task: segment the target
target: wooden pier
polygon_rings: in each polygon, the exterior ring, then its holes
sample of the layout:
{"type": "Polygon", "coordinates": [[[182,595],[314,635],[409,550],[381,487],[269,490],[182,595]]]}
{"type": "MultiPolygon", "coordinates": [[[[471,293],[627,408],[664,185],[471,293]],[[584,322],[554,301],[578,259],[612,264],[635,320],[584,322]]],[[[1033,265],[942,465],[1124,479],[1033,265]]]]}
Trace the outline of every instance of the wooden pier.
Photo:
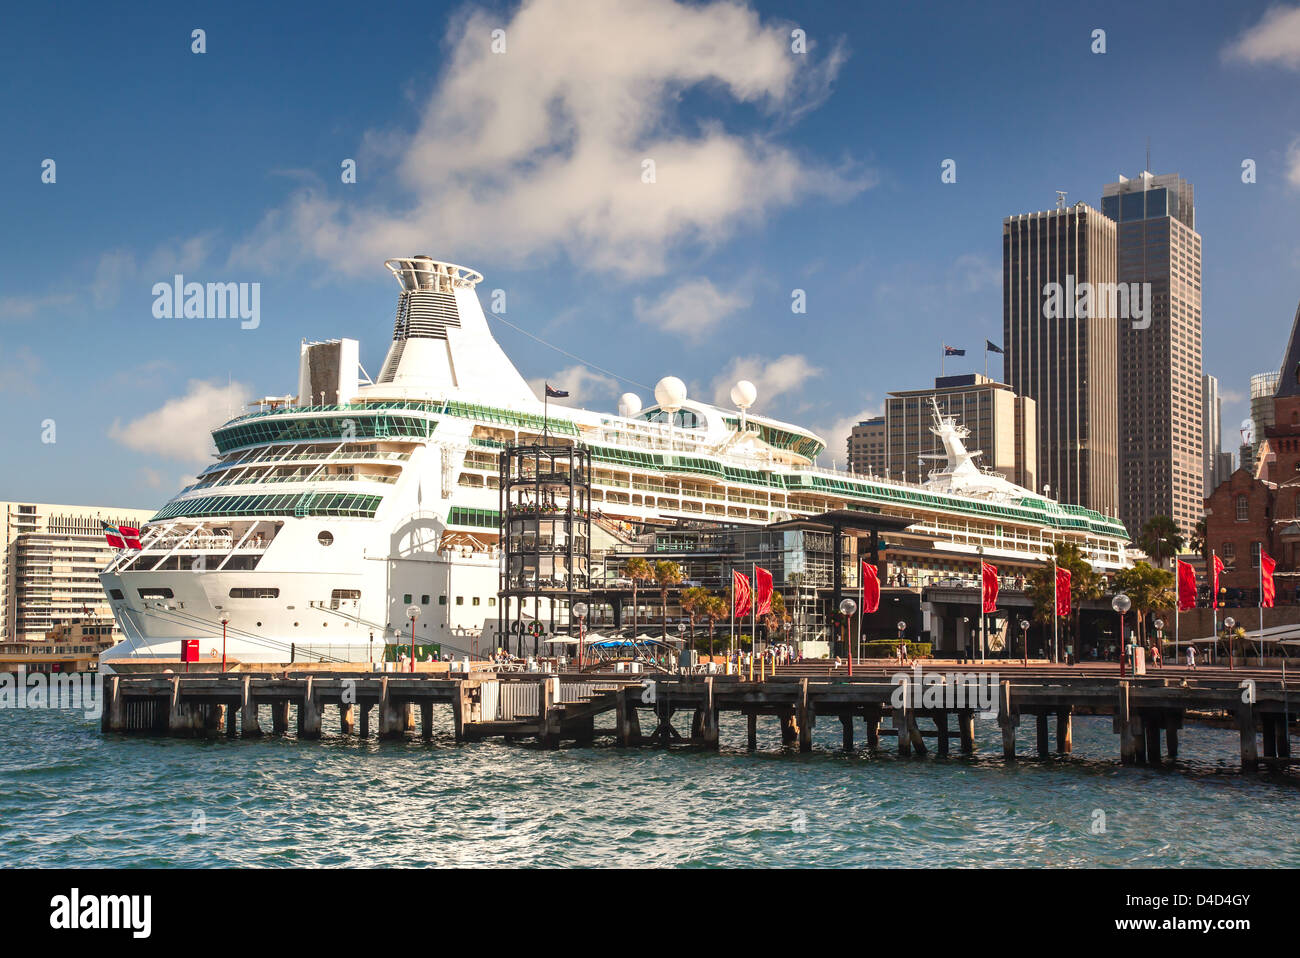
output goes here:
{"type": "Polygon", "coordinates": [[[102,728],[107,733],[250,737],[286,734],[295,713],[298,738],[320,738],[328,715],[342,734],[398,740],[417,733],[431,739],[434,706],[449,708],[457,740],[532,738],[552,748],[563,741],[588,742],[611,735],[619,746],[688,744],[717,749],[723,716],[744,716],[749,749],[757,748],[758,716],[778,717],[782,745],[810,752],[816,721],[839,720],[844,750],[853,750],[859,720],[870,750],[880,749],[883,735],[895,739],[899,756],[926,756],[931,739],[937,757],[974,754],[977,716],[998,722],[1004,759],[1022,757],[1018,733],[1024,726],[1031,756],[1071,753],[1074,714],[1111,714],[1120,763],[1157,765],[1176,758],[1187,713],[1229,715],[1239,731],[1241,769],[1292,764],[1289,729],[1293,711],[1288,690],[1275,672],[1200,671],[1128,677],[1055,667],[996,671],[986,666],[957,666],[947,671],[933,666],[899,683],[896,668],[860,668],[853,677],[824,668],[796,670],[754,681],[720,675],[475,672],[432,675],[329,672],[261,673],[126,674],[105,677],[102,728]],[[260,709],[269,706],[270,728],[264,728],[260,709]],[[612,717],[612,725],[596,728],[602,716],[612,717]]]}

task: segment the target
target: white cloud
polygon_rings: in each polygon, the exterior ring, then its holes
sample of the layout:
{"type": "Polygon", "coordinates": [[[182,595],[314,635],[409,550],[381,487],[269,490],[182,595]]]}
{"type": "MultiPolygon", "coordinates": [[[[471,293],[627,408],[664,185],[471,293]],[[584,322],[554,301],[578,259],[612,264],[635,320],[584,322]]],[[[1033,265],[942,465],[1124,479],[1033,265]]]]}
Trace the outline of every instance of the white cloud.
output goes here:
{"type": "Polygon", "coordinates": [[[862,421],[883,415],[883,405],[874,407],[865,407],[856,414],[839,418],[829,425],[815,430],[828,443],[821,457],[828,465],[832,463],[839,469],[843,470],[847,469],[847,441],[853,426],[862,421]]]}
{"type": "Polygon", "coordinates": [[[189,382],[185,395],[168,400],[163,406],[124,425],[116,419],[108,431],[111,437],[132,449],[199,466],[207,463],[214,448],[210,435],[211,430],[239,412],[251,398],[251,389],[240,383],[223,384],[194,380],[189,382]]]}
{"type": "Polygon", "coordinates": [[[848,198],[873,182],[863,171],[847,173],[808,163],[766,133],[732,134],[715,121],[681,123],[672,110],[687,89],[757,107],[779,124],[824,100],[844,57],[839,47],[822,57],[792,54],[788,26],[765,25],[754,11],[727,0],[689,5],[668,0],[624,0],[618,4],[571,0],[535,0],[522,5],[509,21],[482,10],[454,20],[446,42],[446,67],[413,135],[367,134],[362,146],[374,151],[371,168],[393,161],[399,194],[385,206],[336,201],[317,188],[302,188],[283,208],[271,212],[231,256],[234,263],[283,262],[310,256],[342,269],[372,269],[374,259],[421,251],[463,260],[480,255],[551,259],[562,252],[584,267],[631,277],[663,272],[673,243],[718,242],[740,226],[811,195],[848,198]],[[506,52],[492,51],[492,30],[504,29],[506,52]],[[645,159],[655,162],[655,182],[642,182],[645,159]]]}
{"type": "Polygon", "coordinates": [[[662,331],[697,341],[728,316],[750,303],[750,297],[738,291],[719,290],[709,279],[702,277],[689,280],[663,294],[651,303],[638,296],[634,303],[637,319],[662,331]]]}
{"type": "Polygon", "coordinates": [[[757,391],[756,412],[772,408],[774,401],[785,394],[799,391],[808,379],[820,374],[823,370],[812,365],[805,356],[797,354],[788,354],[772,359],[757,356],[738,357],[720,374],[714,378],[712,384],[714,404],[725,407],[731,407],[729,395],[731,387],[739,380],[748,380],[756,386],[757,391]]]}
{"type": "Polygon", "coordinates": [[[0,321],[13,320],[28,320],[37,318],[39,314],[47,310],[68,305],[74,301],[74,297],[69,294],[49,294],[42,296],[20,296],[0,297],[0,321]]]}
{"type": "Polygon", "coordinates": [[[1295,137],[1288,147],[1286,155],[1285,174],[1288,182],[1292,187],[1300,188],[1300,137],[1295,137]]]}
{"type": "Polygon", "coordinates": [[[1276,63],[1292,69],[1300,69],[1300,7],[1275,6],[1269,9],[1258,23],[1244,32],[1223,51],[1223,59],[1241,61],[1254,65],[1276,63]]]}
{"type": "Polygon", "coordinates": [[[547,377],[529,380],[529,384],[537,396],[543,396],[545,384],[549,382],[554,387],[570,393],[569,397],[561,400],[551,400],[552,403],[576,407],[602,399],[610,399],[619,393],[619,384],[614,378],[592,370],[584,365],[573,365],[547,377]]]}

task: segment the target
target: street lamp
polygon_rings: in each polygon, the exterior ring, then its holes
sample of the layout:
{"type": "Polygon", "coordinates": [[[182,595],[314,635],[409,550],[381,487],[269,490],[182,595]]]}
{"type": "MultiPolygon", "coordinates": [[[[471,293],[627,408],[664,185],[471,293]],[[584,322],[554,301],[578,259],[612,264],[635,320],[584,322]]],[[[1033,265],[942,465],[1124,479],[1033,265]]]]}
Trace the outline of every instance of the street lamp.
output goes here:
{"type": "Polygon", "coordinates": [[[588,612],[588,606],[584,603],[580,601],[573,604],[571,608],[573,615],[577,617],[579,625],[578,648],[578,671],[581,672],[583,665],[583,648],[585,629],[585,618],[588,612]]]}
{"type": "Polygon", "coordinates": [[[1022,618],[1019,622],[1019,626],[1022,632],[1023,658],[1023,664],[1027,669],[1027,653],[1028,649],[1027,638],[1027,633],[1030,626],[1030,622],[1022,618]]]}
{"type": "Polygon", "coordinates": [[[967,654],[972,662],[973,660],[973,651],[974,647],[973,640],[973,634],[969,631],[970,619],[968,616],[963,616],[962,621],[964,626],[966,647],[967,654]]]}
{"type": "Polygon", "coordinates": [[[850,633],[849,620],[857,610],[857,602],[851,598],[845,598],[840,603],[839,610],[844,617],[845,629],[845,643],[848,656],[848,673],[851,677],[853,673],[853,650],[850,639],[850,633]]]}
{"type": "Polygon", "coordinates": [[[1112,598],[1112,607],[1120,616],[1119,648],[1120,674],[1121,678],[1125,676],[1126,656],[1126,641],[1124,629],[1124,614],[1132,607],[1131,599],[1125,594],[1121,592],[1112,598]]]}
{"type": "MultiPolygon", "coordinates": [[[[1152,622],[1157,632],[1157,647],[1160,666],[1163,667],[1163,635],[1162,631],[1164,626],[1164,621],[1158,618],[1152,622]]],[[[1178,653],[1175,648],[1175,655],[1178,653]]]]}
{"type": "Polygon", "coordinates": [[[411,623],[411,659],[410,672],[415,673],[415,621],[420,615],[420,608],[413,604],[406,609],[406,613],[411,623]]]}
{"type": "Polygon", "coordinates": [[[1233,629],[1236,624],[1234,617],[1229,616],[1224,619],[1223,624],[1228,636],[1229,654],[1229,664],[1230,670],[1235,668],[1233,652],[1233,629]]]}

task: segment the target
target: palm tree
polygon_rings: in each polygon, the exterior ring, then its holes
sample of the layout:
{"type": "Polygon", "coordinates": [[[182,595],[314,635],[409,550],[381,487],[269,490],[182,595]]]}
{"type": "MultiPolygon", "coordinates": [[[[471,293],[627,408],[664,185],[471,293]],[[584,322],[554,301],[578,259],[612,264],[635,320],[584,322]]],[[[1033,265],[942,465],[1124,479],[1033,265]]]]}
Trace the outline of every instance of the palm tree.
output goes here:
{"type": "Polygon", "coordinates": [[[667,560],[661,560],[654,563],[653,578],[659,588],[662,602],[662,637],[666,644],[667,638],[667,602],[669,587],[681,584],[683,577],[682,569],[678,563],[667,560]]]}
{"type": "Polygon", "coordinates": [[[1210,549],[1208,539],[1208,528],[1206,518],[1201,518],[1196,523],[1190,540],[1189,547],[1192,551],[1198,553],[1208,565],[1210,559],[1210,549]]]}
{"type": "Polygon", "coordinates": [[[1171,517],[1163,514],[1151,518],[1143,526],[1138,538],[1138,544],[1141,549],[1154,559],[1157,567],[1162,567],[1164,557],[1176,555],[1182,550],[1184,542],[1181,530],[1171,517]]]}
{"type": "Polygon", "coordinates": [[[681,596],[680,603],[683,610],[689,618],[692,643],[694,642],[695,634],[694,629],[697,616],[705,615],[708,601],[712,596],[706,588],[694,586],[684,590],[681,596]]]}
{"type": "MultiPolygon", "coordinates": [[[[1073,624],[1077,625],[1080,608],[1083,602],[1101,598],[1105,591],[1105,580],[1100,574],[1096,573],[1075,544],[1056,542],[1053,547],[1057,566],[1071,573],[1071,613],[1073,624]]],[[[1045,565],[1029,573],[1026,582],[1026,594],[1033,603],[1033,617],[1039,622],[1050,623],[1055,613],[1055,581],[1051,565],[1045,565]]],[[[1067,618],[1066,623],[1068,629],[1072,619],[1067,618]]]]}
{"type": "Polygon", "coordinates": [[[631,580],[632,586],[632,633],[635,637],[637,627],[638,591],[639,584],[653,579],[653,571],[649,563],[643,558],[634,556],[625,563],[623,570],[625,576],[631,580]]]}
{"type": "Polygon", "coordinates": [[[714,641],[716,630],[716,622],[728,616],[730,610],[727,601],[720,596],[710,595],[705,606],[704,615],[708,618],[710,625],[710,655],[714,654],[714,641]]]}
{"type": "Polygon", "coordinates": [[[1145,644],[1146,632],[1146,618],[1154,611],[1172,608],[1174,600],[1173,591],[1174,577],[1171,572],[1153,566],[1148,563],[1139,561],[1131,568],[1118,570],[1113,578],[1116,591],[1123,591],[1130,597],[1138,628],[1138,633],[1141,644],[1145,644]]]}

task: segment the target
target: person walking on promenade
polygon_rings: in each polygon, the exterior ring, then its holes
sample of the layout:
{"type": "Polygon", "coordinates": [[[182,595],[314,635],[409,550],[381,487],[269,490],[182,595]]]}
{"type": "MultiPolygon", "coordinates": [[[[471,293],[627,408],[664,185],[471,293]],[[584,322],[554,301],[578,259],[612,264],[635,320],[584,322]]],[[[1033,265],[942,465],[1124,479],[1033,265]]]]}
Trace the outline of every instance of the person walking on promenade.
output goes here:
{"type": "Polygon", "coordinates": [[[1189,644],[1186,654],[1186,663],[1188,667],[1194,670],[1196,669],[1196,653],[1195,646],[1189,644]]]}

